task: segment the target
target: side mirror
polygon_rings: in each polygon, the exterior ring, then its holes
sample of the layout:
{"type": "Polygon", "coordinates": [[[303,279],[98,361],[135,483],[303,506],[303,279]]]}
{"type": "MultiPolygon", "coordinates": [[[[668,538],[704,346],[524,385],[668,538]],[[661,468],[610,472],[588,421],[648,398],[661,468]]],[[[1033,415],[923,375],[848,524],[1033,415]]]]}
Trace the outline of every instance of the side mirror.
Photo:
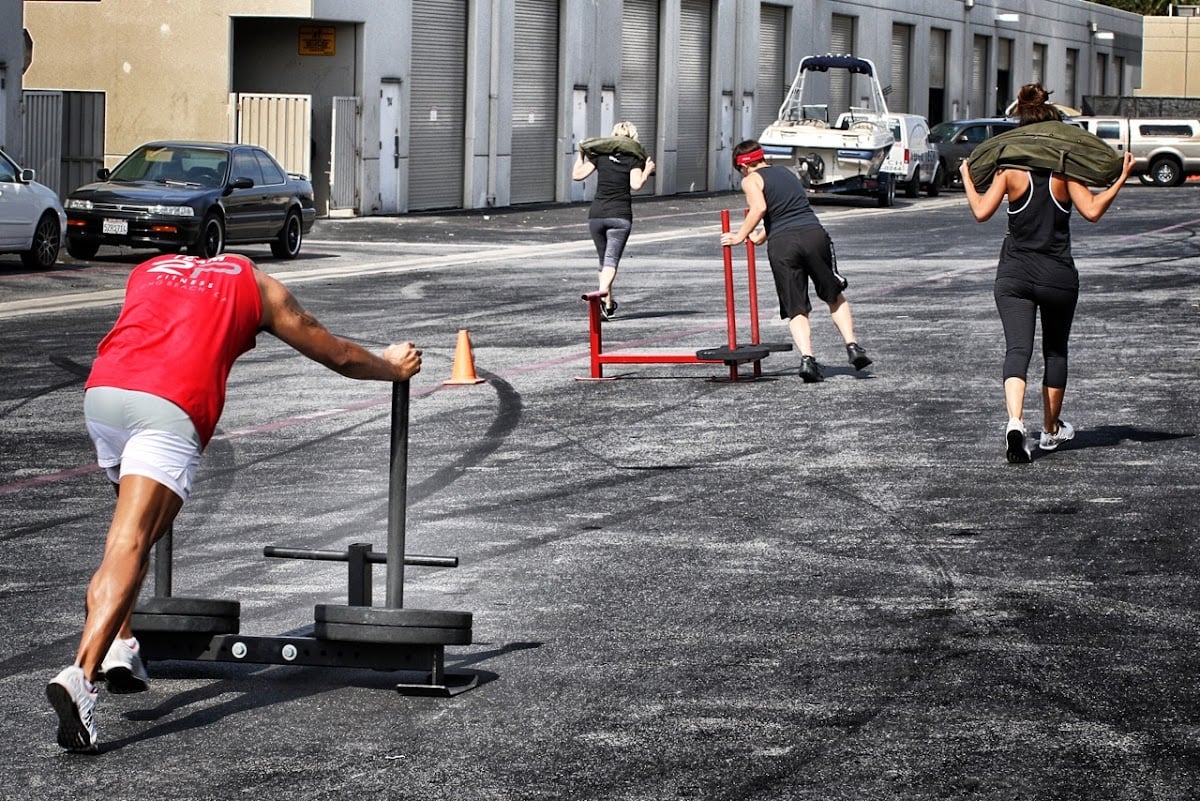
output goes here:
{"type": "Polygon", "coordinates": [[[22,169],[20,173],[19,180],[23,183],[30,183],[35,181],[36,172],[32,169],[22,169]]]}
{"type": "Polygon", "coordinates": [[[238,177],[229,184],[229,189],[248,189],[253,187],[254,183],[252,179],[247,177],[238,177]]]}
{"type": "Polygon", "coordinates": [[[106,181],[109,177],[111,173],[108,168],[102,168],[97,171],[96,176],[98,180],[102,181],[106,181]]]}

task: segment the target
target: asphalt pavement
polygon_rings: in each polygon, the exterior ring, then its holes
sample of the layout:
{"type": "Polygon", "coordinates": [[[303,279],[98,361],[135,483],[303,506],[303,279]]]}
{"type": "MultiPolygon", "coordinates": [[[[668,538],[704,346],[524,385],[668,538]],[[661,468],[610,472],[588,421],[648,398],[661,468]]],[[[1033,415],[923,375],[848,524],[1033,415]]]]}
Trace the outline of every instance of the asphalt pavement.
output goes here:
{"type": "MultiPolygon", "coordinates": [[[[835,242],[860,340],[876,363],[853,371],[824,308],[812,315],[823,383],[802,383],[796,353],[776,352],[732,381],[724,365],[656,363],[605,366],[606,381],[591,381],[585,293],[594,287],[594,259],[581,206],[319,221],[295,263],[271,260],[267,248],[247,249],[331,329],[374,347],[410,339],[425,349],[425,368],[411,383],[405,511],[408,553],[457,556],[458,567],[405,569],[404,606],[473,614],[472,643],[445,647],[447,671],[478,683],[455,698],[402,696],[394,687],[423,676],[362,668],[153,660],[148,693],[99,696],[100,755],[60,753],[44,685],[75,654],[87,581],[99,558],[113,495],[93,464],[81,418],[81,386],[96,345],[116,314],[124,272],[143,254],[103,250],[96,260],[30,274],[15,257],[0,257],[0,699],[7,798],[26,800],[525,799],[832,801],[919,799],[1186,801],[1200,796],[1198,521],[1197,313],[1200,303],[1196,186],[1162,189],[1131,184],[1097,226],[1075,219],[1075,251],[1083,279],[1064,414],[1077,438],[1023,466],[1006,463],[1000,369],[1004,348],[990,290],[1004,217],[976,225],[959,194],[899,201],[887,211],[862,200],[821,201],[817,207],[835,242]],[[450,386],[460,330],[469,330],[478,385],[450,386]]],[[[309,637],[316,605],[347,603],[346,564],[264,558],[265,545],[338,550],[361,541],[386,550],[391,399],[388,386],[343,380],[266,337],[234,367],[226,410],[175,532],[174,594],[240,602],[243,635],[309,637]]],[[[619,317],[603,326],[605,352],[689,353],[728,343],[718,212],[742,213],[741,194],[642,200],[618,284],[619,317]]],[[[761,339],[784,341],[764,252],[757,255],[761,339]]],[[[745,250],[733,250],[738,343],[750,341],[745,250]]],[[[1033,432],[1041,419],[1036,358],[1026,414],[1033,432]]],[[[374,568],[374,603],[383,603],[385,568],[374,568]]]]}

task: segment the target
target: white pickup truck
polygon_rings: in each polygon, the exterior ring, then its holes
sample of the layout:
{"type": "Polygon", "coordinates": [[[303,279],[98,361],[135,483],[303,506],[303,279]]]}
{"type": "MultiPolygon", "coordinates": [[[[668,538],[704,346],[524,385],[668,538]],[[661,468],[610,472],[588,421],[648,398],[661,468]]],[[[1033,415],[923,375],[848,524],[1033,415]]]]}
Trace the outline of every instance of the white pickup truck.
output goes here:
{"type": "Polygon", "coordinates": [[[1200,120],[1183,118],[1140,118],[1089,116],[1071,117],[1071,122],[1083,125],[1087,130],[1105,140],[1119,153],[1132,152],[1135,157],[1134,175],[1139,176],[1143,183],[1165,186],[1178,186],[1190,175],[1200,174],[1200,120]]]}

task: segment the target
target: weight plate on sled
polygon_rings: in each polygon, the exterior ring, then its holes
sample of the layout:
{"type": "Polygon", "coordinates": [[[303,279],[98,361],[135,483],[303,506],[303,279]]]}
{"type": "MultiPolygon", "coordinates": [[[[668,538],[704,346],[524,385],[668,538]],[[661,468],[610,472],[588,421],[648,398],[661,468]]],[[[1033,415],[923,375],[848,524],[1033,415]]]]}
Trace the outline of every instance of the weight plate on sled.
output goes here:
{"type": "Polygon", "coordinates": [[[314,635],[320,639],[406,644],[471,644],[472,615],[468,612],[404,608],[327,605],[316,605],[314,635]]]}
{"type": "Polygon", "coordinates": [[[210,634],[235,634],[239,632],[240,602],[227,600],[169,596],[154,596],[138,603],[131,617],[131,625],[135,631],[165,633],[210,634]]]}
{"type": "Polygon", "coordinates": [[[135,608],[135,614],[148,615],[196,616],[222,618],[236,618],[240,616],[240,603],[236,601],[216,599],[170,596],[156,596],[142,600],[135,608]]]}
{"type": "Polygon", "coordinates": [[[766,358],[770,352],[766,346],[759,345],[755,346],[740,346],[735,348],[721,347],[700,350],[696,352],[697,359],[730,362],[758,361],[766,358]]]}
{"type": "Polygon", "coordinates": [[[153,614],[141,614],[135,611],[131,616],[131,626],[135,634],[144,633],[172,633],[206,635],[219,634],[237,634],[240,630],[239,617],[191,615],[153,614]]]}

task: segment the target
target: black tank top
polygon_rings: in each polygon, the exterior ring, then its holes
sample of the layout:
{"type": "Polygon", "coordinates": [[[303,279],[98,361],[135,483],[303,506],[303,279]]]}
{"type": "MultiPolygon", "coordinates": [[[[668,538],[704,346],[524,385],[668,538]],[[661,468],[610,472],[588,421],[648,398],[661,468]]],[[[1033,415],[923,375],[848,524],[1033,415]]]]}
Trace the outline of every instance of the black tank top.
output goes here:
{"type": "Polygon", "coordinates": [[[645,169],[645,161],[627,153],[617,153],[597,155],[592,160],[596,167],[598,177],[595,195],[589,209],[589,218],[599,219],[608,218],[633,219],[631,197],[630,174],[634,168],[645,169]]]}
{"type": "Polygon", "coordinates": [[[1078,275],[1071,252],[1070,229],[1070,217],[1072,205],[1069,199],[1062,203],[1052,196],[1050,187],[1051,173],[1045,171],[1029,172],[1030,186],[1022,195],[1008,200],[1008,230],[1002,247],[997,276],[1027,280],[1040,285],[1069,288],[1078,287],[1078,275]]]}
{"type": "Polygon", "coordinates": [[[775,232],[791,229],[811,227],[819,227],[820,223],[808,200],[805,188],[799,177],[790,169],[780,166],[767,166],[756,171],[763,181],[766,210],[764,221],[764,227],[768,236],[775,232]]]}

